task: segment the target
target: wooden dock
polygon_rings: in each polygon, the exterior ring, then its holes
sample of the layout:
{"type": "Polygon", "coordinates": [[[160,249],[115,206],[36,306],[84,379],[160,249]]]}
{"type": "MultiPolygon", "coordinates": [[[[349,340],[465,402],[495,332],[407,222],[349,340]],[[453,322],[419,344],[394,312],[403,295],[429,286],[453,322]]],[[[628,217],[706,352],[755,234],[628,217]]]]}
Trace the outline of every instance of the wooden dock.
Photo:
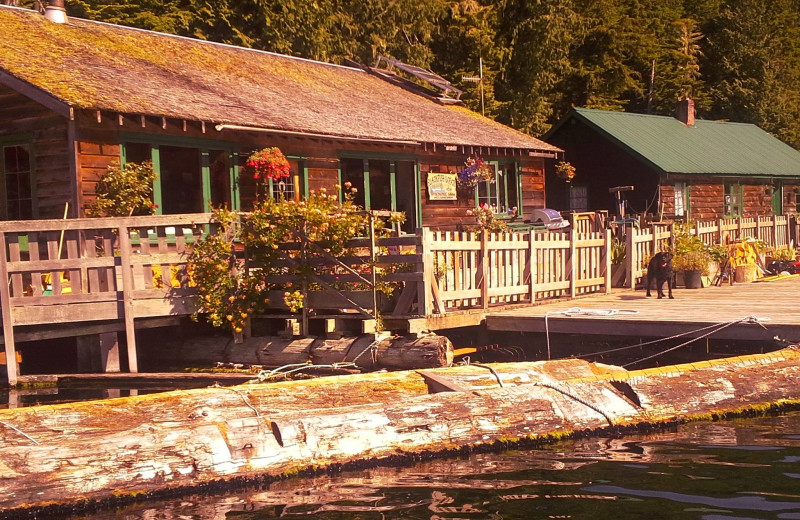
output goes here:
{"type": "Polygon", "coordinates": [[[546,332],[546,324],[551,334],[585,334],[650,337],[664,337],[686,332],[688,337],[699,337],[713,330],[714,325],[730,324],[709,337],[714,339],[770,341],[776,336],[794,342],[800,342],[800,304],[797,296],[800,291],[800,276],[796,275],[784,279],[704,288],[696,290],[674,289],[675,299],[658,299],[654,296],[647,298],[644,290],[615,290],[608,294],[591,296],[575,300],[547,303],[525,308],[486,313],[486,327],[490,331],[546,332]],[[747,318],[752,316],[764,321],[757,323],[747,318]]]}

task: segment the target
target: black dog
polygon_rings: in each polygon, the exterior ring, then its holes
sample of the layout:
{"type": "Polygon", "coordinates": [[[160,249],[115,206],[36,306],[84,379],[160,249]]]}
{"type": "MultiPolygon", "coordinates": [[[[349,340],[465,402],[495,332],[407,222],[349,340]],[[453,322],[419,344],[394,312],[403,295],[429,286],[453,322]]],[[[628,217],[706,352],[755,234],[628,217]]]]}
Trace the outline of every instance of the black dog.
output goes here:
{"type": "Polygon", "coordinates": [[[647,290],[646,297],[650,296],[650,289],[652,280],[656,280],[658,299],[664,298],[663,287],[665,281],[668,286],[668,295],[670,299],[674,298],[672,293],[673,277],[672,259],[673,254],[669,252],[659,252],[651,259],[648,265],[647,278],[647,290]]]}

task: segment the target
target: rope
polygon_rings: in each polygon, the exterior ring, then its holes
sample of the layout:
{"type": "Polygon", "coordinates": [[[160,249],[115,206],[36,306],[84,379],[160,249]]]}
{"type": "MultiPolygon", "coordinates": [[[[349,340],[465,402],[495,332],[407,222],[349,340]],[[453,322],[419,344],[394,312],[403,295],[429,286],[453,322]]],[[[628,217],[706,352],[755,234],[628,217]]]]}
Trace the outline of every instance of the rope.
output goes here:
{"type": "Polygon", "coordinates": [[[40,445],[40,443],[19,429],[5,422],[1,421],[0,420],[0,424],[4,426],[13,430],[26,438],[36,445],[40,445]]]}
{"type": "Polygon", "coordinates": [[[561,389],[554,385],[547,383],[538,382],[533,385],[548,388],[560,393],[565,396],[574,400],[579,403],[584,405],[600,414],[605,418],[609,425],[613,427],[614,423],[607,413],[598,407],[587,401],[566,391],[561,389]]]}
{"type": "Polygon", "coordinates": [[[222,386],[216,383],[211,387],[216,388],[223,389],[231,391],[239,395],[242,400],[250,409],[254,411],[256,417],[260,417],[260,414],[256,408],[251,404],[246,396],[240,391],[233,388],[227,387],[222,386]]]}
{"type": "Polygon", "coordinates": [[[635,314],[639,312],[637,310],[621,309],[582,309],[579,307],[573,307],[563,311],[552,311],[545,313],[544,319],[545,324],[547,351],[547,359],[552,360],[551,353],[549,326],[549,316],[552,315],[577,316],[613,316],[621,314],[635,314]]]}
{"type": "Polygon", "coordinates": [[[483,368],[489,370],[496,379],[500,387],[504,389],[504,385],[498,373],[494,369],[494,368],[490,366],[477,363],[470,363],[469,357],[466,357],[464,365],[469,366],[473,366],[483,368]]]}
{"type": "Polygon", "coordinates": [[[760,322],[769,320],[769,318],[759,318],[755,316],[749,316],[744,318],[721,324],[716,328],[707,333],[675,346],[663,351],[630,363],[623,365],[623,368],[643,362],[654,358],[673,351],[699,340],[707,337],[738,323],[747,322],[757,324],[766,330],[766,327],[760,322]]]}

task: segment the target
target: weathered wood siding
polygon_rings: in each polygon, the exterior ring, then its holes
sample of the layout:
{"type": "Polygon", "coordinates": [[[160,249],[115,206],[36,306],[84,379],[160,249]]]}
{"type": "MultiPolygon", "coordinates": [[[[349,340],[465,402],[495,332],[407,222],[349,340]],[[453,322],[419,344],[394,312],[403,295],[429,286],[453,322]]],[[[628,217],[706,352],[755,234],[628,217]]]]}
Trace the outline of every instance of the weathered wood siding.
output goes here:
{"type": "MultiPolygon", "coordinates": [[[[331,194],[339,182],[340,162],[339,157],[344,149],[351,156],[377,157],[390,160],[394,157],[403,157],[403,162],[415,156],[421,172],[422,225],[434,229],[452,230],[459,226],[475,226],[474,218],[467,216],[466,211],[474,206],[474,197],[460,194],[457,201],[432,201],[428,199],[426,177],[429,172],[458,172],[463,168],[466,157],[460,153],[439,153],[422,150],[415,146],[390,144],[353,143],[293,136],[275,136],[257,133],[219,132],[212,127],[202,127],[198,124],[158,118],[131,118],[114,115],[92,115],[82,114],[78,135],[80,208],[84,208],[94,199],[95,185],[100,175],[112,164],[119,160],[120,152],[119,144],[131,135],[142,134],[157,136],[180,137],[201,141],[209,140],[230,142],[239,152],[239,193],[242,209],[251,209],[256,197],[256,183],[241,171],[245,158],[252,150],[268,146],[278,146],[287,157],[297,157],[308,176],[308,185],[300,187],[301,192],[327,189],[331,194]]],[[[518,173],[521,177],[523,216],[528,215],[532,209],[544,207],[544,159],[538,158],[486,155],[485,161],[498,161],[502,165],[519,164],[518,173]]],[[[401,172],[396,175],[414,175],[414,172],[401,172]]]]}
{"type": "Polygon", "coordinates": [[[71,201],[72,180],[70,174],[70,151],[67,143],[68,123],[66,119],[58,114],[0,84],[0,139],[17,137],[27,140],[31,146],[33,173],[32,171],[34,217],[43,218],[62,218],[65,202],[71,201]]]}
{"type": "MultiPolygon", "coordinates": [[[[722,218],[726,216],[724,207],[725,185],[721,182],[694,182],[690,179],[683,179],[689,184],[689,197],[688,202],[689,218],[693,220],[702,220],[722,218]]],[[[754,183],[742,184],[742,209],[744,217],[768,216],[773,214],[772,197],[771,190],[774,186],[772,182],[764,181],[764,183],[754,183]]],[[[787,183],[783,188],[783,214],[797,214],[797,203],[800,197],[797,193],[797,185],[787,183]]],[[[663,206],[663,216],[670,218],[675,216],[674,182],[670,184],[663,184],[660,188],[660,195],[663,206]]]]}

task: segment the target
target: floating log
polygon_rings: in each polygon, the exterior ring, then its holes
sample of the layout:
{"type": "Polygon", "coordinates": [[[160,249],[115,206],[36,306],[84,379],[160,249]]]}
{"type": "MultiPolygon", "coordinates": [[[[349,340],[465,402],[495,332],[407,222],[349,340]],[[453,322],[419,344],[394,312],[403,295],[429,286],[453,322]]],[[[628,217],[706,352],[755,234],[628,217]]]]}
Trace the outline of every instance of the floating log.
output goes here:
{"type": "Polygon", "coordinates": [[[793,347],[772,353],[630,372],[620,368],[574,360],[492,365],[492,371],[477,365],[425,370],[445,383],[439,393],[429,394],[425,378],[417,372],[391,372],[329,377],[303,381],[219,387],[116,399],[0,411],[0,511],[9,513],[56,504],[78,505],[88,500],[111,500],[234,478],[292,474],[301,469],[408,454],[459,449],[480,444],[563,436],[575,432],[705,417],[777,403],[800,404],[800,351],[793,347]]]}
{"type": "Polygon", "coordinates": [[[356,337],[347,337],[336,339],[324,339],[315,337],[295,338],[284,338],[276,336],[250,337],[238,344],[229,338],[221,336],[195,338],[177,343],[172,342],[139,346],[141,359],[152,364],[164,364],[187,363],[212,365],[219,362],[268,367],[274,368],[294,364],[312,363],[316,365],[328,365],[345,362],[353,362],[359,367],[369,370],[377,369],[404,370],[423,368],[446,367],[453,363],[453,347],[448,338],[432,333],[419,335],[393,336],[386,334],[367,334],[356,337]]]}

